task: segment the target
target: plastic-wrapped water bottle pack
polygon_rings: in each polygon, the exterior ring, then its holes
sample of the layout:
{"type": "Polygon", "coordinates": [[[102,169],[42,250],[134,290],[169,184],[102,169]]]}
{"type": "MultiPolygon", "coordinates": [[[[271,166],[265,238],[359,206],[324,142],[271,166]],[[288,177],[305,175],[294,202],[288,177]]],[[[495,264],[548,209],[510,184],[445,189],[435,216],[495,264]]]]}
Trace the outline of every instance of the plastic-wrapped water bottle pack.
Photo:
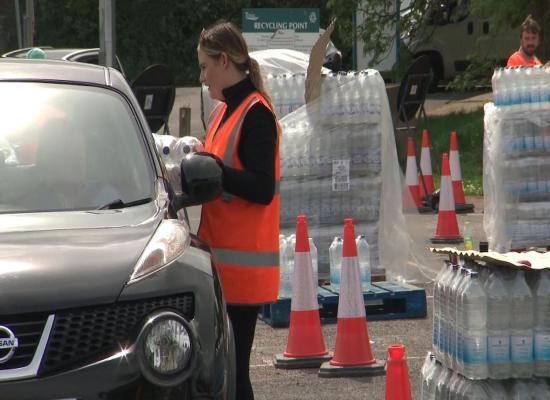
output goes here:
{"type": "Polygon", "coordinates": [[[547,211],[550,207],[550,113],[550,68],[517,68],[496,70],[493,79],[493,94],[496,102],[485,105],[484,168],[483,176],[485,203],[484,226],[490,249],[502,252],[531,247],[545,247],[550,245],[550,215],[547,211]]]}

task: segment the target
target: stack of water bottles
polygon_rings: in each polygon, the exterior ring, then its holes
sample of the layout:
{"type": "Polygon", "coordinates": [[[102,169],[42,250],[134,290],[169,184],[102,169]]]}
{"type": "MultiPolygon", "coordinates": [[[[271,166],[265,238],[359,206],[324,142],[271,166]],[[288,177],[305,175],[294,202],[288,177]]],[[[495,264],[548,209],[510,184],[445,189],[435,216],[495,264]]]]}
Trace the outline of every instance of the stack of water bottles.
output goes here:
{"type": "Polygon", "coordinates": [[[434,288],[433,329],[433,355],[427,359],[422,372],[423,380],[423,399],[491,399],[495,398],[512,399],[550,399],[547,380],[550,376],[550,270],[528,271],[479,264],[470,260],[461,260],[454,263],[447,263],[438,274],[434,288]],[[522,393],[525,385],[530,388],[522,393]]]}
{"type": "MultiPolygon", "coordinates": [[[[294,234],[287,236],[281,234],[279,237],[279,248],[280,270],[280,275],[279,298],[291,298],[292,294],[292,285],[294,266],[294,256],[296,241],[296,235],[294,234]]],[[[310,254],[311,253],[313,281],[315,286],[317,286],[319,281],[318,272],[318,254],[317,249],[312,238],[309,238],[310,254]]]]}
{"type": "Polygon", "coordinates": [[[490,379],[482,380],[470,380],[445,367],[437,360],[433,354],[428,354],[421,371],[422,377],[421,400],[475,400],[544,400],[550,398],[550,391],[549,380],[542,378],[499,380],[490,379]]]}
{"type": "Polygon", "coordinates": [[[484,191],[487,204],[484,223],[491,250],[502,252],[530,247],[544,247],[550,244],[550,144],[550,67],[532,67],[530,68],[508,68],[495,70],[492,80],[494,103],[488,103],[485,107],[484,170],[484,191]]]}
{"type": "MultiPolygon", "coordinates": [[[[333,240],[329,249],[330,267],[330,289],[335,292],[339,293],[340,289],[340,281],[341,281],[343,241],[342,237],[336,236],[333,240]]],[[[361,287],[364,292],[369,290],[371,281],[370,247],[367,240],[366,235],[359,235],[356,239],[356,243],[361,282],[361,287]]]]}
{"type": "MultiPolygon", "coordinates": [[[[382,99],[386,96],[384,83],[378,72],[370,70],[357,73],[334,74],[323,76],[321,96],[318,100],[289,114],[280,121],[283,131],[281,146],[281,230],[288,234],[294,229],[296,214],[307,214],[310,235],[314,238],[318,246],[320,270],[327,273],[329,269],[329,257],[328,250],[334,237],[342,233],[342,220],[353,216],[356,229],[366,234],[370,247],[370,262],[374,275],[383,275],[379,267],[378,238],[382,181],[382,166],[381,143],[382,99]]],[[[294,98],[294,88],[289,86],[283,89],[282,82],[301,87],[303,78],[295,82],[286,78],[272,77],[266,80],[271,89],[274,102],[285,109],[294,107],[288,98],[294,98]]]]}

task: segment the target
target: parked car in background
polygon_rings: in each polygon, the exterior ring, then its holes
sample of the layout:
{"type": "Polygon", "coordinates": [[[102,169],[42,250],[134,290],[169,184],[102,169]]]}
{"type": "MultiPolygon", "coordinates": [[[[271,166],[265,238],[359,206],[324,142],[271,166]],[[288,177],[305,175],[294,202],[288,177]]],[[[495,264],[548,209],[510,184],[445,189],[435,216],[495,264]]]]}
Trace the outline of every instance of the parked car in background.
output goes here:
{"type": "Polygon", "coordinates": [[[118,70],[93,65],[46,60],[20,60],[8,57],[0,60],[0,199],[0,398],[12,400],[92,399],[234,399],[234,342],[230,323],[226,315],[222,289],[206,245],[190,232],[187,222],[177,217],[177,212],[184,204],[195,204],[211,198],[221,191],[221,172],[215,161],[207,157],[190,159],[182,163],[182,185],[187,191],[184,196],[175,196],[144,116],[126,80],[118,70]],[[191,173],[186,173],[186,165],[195,165],[191,173]],[[203,186],[195,191],[195,182],[203,186]],[[199,168],[191,161],[200,160],[199,168]]]}
{"type": "MultiPolygon", "coordinates": [[[[46,58],[52,60],[59,60],[80,62],[99,65],[99,48],[89,48],[85,49],[69,48],[54,48],[49,46],[40,47],[46,55],[46,58]]],[[[22,48],[24,49],[19,49],[8,52],[2,55],[2,57],[15,58],[26,58],[27,53],[32,48],[22,48]]],[[[118,57],[116,57],[116,64],[114,67],[118,70],[125,76],[126,75],[118,57]]]]}

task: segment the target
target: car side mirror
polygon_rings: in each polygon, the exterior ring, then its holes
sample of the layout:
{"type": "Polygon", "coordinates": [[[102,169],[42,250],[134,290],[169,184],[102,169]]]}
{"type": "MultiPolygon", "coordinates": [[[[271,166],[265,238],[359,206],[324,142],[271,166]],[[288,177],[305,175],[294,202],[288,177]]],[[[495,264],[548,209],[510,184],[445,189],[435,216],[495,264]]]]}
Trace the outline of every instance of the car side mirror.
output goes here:
{"type": "Polygon", "coordinates": [[[183,158],[180,165],[181,173],[181,182],[183,194],[175,199],[175,203],[176,209],[189,206],[198,205],[215,199],[222,194],[222,176],[223,172],[217,161],[208,154],[200,153],[192,153],[183,158]]]}

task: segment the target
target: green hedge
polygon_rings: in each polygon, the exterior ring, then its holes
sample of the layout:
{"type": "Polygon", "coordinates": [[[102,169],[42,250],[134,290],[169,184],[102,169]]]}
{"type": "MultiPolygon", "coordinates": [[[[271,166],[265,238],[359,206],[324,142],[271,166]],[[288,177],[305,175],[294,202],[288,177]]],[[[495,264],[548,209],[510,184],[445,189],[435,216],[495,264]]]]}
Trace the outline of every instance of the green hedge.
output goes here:
{"type": "MultiPolygon", "coordinates": [[[[117,52],[131,81],[147,66],[156,63],[165,63],[173,69],[178,86],[197,86],[199,74],[196,57],[196,47],[199,35],[202,29],[221,19],[229,20],[241,26],[241,9],[249,7],[319,7],[321,14],[321,26],[327,26],[330,16],[324,5],[325,1],[289,0],[269,0],[261,1],[247,0],[116,0],[117,52]]],[[[98,27],[99,23],[98,1],[82,0],[35,0],[36,25],[35,44],[40,45],[48,45],[56,47],[98,47],[99,39],[98,27]]]]}

